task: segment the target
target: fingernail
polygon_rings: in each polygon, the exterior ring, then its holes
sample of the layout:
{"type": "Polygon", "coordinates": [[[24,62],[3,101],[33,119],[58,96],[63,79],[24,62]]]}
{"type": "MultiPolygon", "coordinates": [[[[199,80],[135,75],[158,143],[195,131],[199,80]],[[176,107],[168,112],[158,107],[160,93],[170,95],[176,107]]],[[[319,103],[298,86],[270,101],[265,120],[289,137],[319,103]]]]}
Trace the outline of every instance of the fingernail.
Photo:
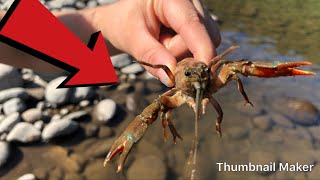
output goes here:
{"type": "Polygon", "coordinates": [[[174,84],[163,70],[159,70],[157,74],[161,82],[165,84],[166,86],[170,87],[174,86],[174,84]]]}

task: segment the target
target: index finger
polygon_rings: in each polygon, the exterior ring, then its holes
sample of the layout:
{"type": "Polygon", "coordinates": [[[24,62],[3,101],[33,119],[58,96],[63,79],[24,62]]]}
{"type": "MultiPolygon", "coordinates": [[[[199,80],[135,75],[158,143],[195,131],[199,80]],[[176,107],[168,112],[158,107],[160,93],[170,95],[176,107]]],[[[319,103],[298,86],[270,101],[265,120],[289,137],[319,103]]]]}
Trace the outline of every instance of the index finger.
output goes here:
{"type": "Polygon", "coordinates": [[[202,19],[193,5],[190,1],[184,0],[177,0],[173,1],[169,0],[161,4],[163,5],[162,9],[164,9],[161,20],[166,25],[170,27],[176,31],[180,35],[187,46],[195,58],[208,64],[212,58],[216,55],[215,47],[207,31],[205,26],[202,21],[202,19]]]}

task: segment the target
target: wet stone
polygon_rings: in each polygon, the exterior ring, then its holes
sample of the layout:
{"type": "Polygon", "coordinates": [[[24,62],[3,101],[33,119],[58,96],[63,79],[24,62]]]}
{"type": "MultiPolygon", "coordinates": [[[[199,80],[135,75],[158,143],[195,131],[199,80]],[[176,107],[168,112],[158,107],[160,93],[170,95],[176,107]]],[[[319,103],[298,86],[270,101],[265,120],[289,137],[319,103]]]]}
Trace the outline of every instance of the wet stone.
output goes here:
{"type": "Polygon", "coordinates": [[[34,127],[39,130],[41,131],[44,127],[44,122],[42,120],[38,120],[40,121],[37,121],[34,123],[34,127]]]}
{"type": "Polygon", "coordinates": [[[107,153],[110,149],[112,145],[116,139],[114,138],[108,138],[107,140],[103,139],[99,140],[97,140],[93,143],[88,146],[85,152],[85,155],[89,158],[104,158],[107,154],[107,153]]]}
{"type": "Polygon", "coordinates": [[[93,88],[91,87],[78,87],[74,89],[74,91],[71,96],[70,101],[75,104],[78,104],[80,101],[88,99],[92,99],[95,95],[95,92],[93,88]]]}
{"type": "Polygon", "coordinates": [[[85,127],[85,131],[86,137],[90,138],[91,137],[96,137],[99,131],[99,127],[97,125],[93,124],[89,123],[91,124],[86,125],[85,127]]]}
{"type": "Polygon", "coordinates": [[[97,104],[94,109],[94,114],[96,118],[99,122],[106,123],[115,116],[116,112],[117,105],[116,104],[112,99],[104,99],[97,104]]]}
{"type": "Polygon", "coordinates": [[[21,116],[23,120],[27,122],[32,123],[36,121],[41,119],[42,118],[42,114],[41,110],[36,108],[31,108],[33,109],[29,109],[22,113],[21,116]]]}
{"type": "Polygon", "coordinates": [[[11,66],[3,64],[0,63],[0,88],[1,90],[14,87],[21,87],[23,84],[22,76],[21,75],[17,69],[11,66]]]}
{"type": "Polygon", "coordinates": [[[71,88],[63,88],[57,89],[57,87],[67,78],[64,76],[57,78],[49,82],[46,88],[45,93],[45,98],[51,105],[56,106],[58,106],[67,103],[71,94],[71,88]]]}
{"type": "Polygon", "coordinates": [[[23,88],[10,88],[12,89],[1,90],[0,93],[0,103],[3,103],[8,100],[14,98],[18,98],[25,99],[29,96],[28,95],[25,89],[23,88]]]}
{"type": "Polygon", "coordinates": [[[44,98],[44,88],[40,87],[41,88],[34,88],[26,89],[27,92],[29,96],[30,96],[37,100],[43,100],[44,98]]]}
{"type": "Polygon", "coordinates": [[[142,158],[140,158],[135,160],[129,168],[127,172],[127,177],[129,180],[138,179],[155,179],[164,180],[166,179],[167,169],[164,163],[161,159],[156,156],[146,156],[142,158]]]}
{"type": "Polygon", "coordinates": [[[2,141],[0,141],[0,167],[1,167],[6,164],[9,158],[11,150],[10,147],[9,143],[2,141]]]}
{"type": "Polygon", "coordinates": [[[36,176],[34,174],[30,173],[26,174],[25,174],[19,177],[17,180],[36,180],[36,176]]]}
{"type": "Polygon", "coordinates": [[[315,163],[315,161],[314,154],[312,150],[300,149],[288,149],[285,151],[281,151],[280,154],[280,161],[284,163],[294,164],[298,162],[300,164],[310,165],[315,163]]]}
{"type": "Polygon", "coordinates": [[[272,119],[269,116],[265,115],[260,115],[262,116],[257,116],[253,118],[253,122],[254,126],[260,129],[264,130],[268,130],[272,127],[273,123],[272,119]]]}
{"type": "Polygon", "coordinates": [[[64,178],[64,179],[69,180],[85,180],[85,177],[79,174],[73,173],[69,173],[65,175],[64,178]]]}
{"type": "Polygon", "coordinates": [[[142,67],[143,66],[137,63],[134,63],[125,67],[121,68],[121,72],[125,74],[137,74],[144,71],[144,68],[142,67]]]}
{"type": "Polygon", "coordinates": [[[41,134],[41,132],[31,124],[30,124],[26,122],[21,122],[17,124],[16,124],[12,130],[11,130],[6,139],[10,142],[13,141],[17,141],[23,143],[28,143],[35,142],[39,140],[40,140],[41,134]]]}
{"type": "Polygon", "coordinates": [[[58,120],[50,122],[43,130],[42,133],[42,139],[46,141],[51,139],[54,138],[71,134],[76,131],[79,127],[79,124],[76,122],[69,119],[64,119],[62,120],[58,120]]]}
{"type": "Polygon", "coordinates": [[[11,99],[7,101],[3,104],[3,112],[7,115],[15,112],[19,112],[19,113],[23,112],[26,108],[26,104],[19,98],[14,98],[12,99],[11,99]]]}
{"type": "Polygon", "coordinates": [[[97,6],[97,2],[94,0],[89,0],[87,3],[87,8],[92,8],[97,6]]]}
{"type": "Polygon", "coordinates": [[[9,132],[19,121],[20,123],[20,116],[18,112],[14,113],[13,113],[4,118],[0,124],[0,133],[7,132],[9,132]]]}
{"type": "Polygon", "coordinates": [[[86,7],[86,4],[85,3],[81,1],[77,1],[75,4],[75,7],[79,9],[82,9],[86,7]]]}
{"type": "Polygon", "coordinates": [[[81,107],[85,107],[89,106],[90,102],[91,101],[86,100],[84,100],[80,102],[79,105],[81,107]]]}
{"type": "Polygon", "coordinates": [[[77,112],[73,112],[63,117],[63,119],[76,120],[78,120],[89,114],[87,111],[75,111],[77,112]]]}
{"type": "Polygon", "coordinates": [[[105,5],[113,3],[117,1],[118,0],[97,0],[97,2],[101,5],[105,5]]]}
{"type": "Polygon", "coordinates": [[[131,64],[132,60],[130,56],[131,55],[129,55],[126,53],[121,53],[123,54],[119,54],[111,57],[111,59],[112,63],[115,68],[119,68],[119,69],[124,67],[130,64],[131,64]]]}

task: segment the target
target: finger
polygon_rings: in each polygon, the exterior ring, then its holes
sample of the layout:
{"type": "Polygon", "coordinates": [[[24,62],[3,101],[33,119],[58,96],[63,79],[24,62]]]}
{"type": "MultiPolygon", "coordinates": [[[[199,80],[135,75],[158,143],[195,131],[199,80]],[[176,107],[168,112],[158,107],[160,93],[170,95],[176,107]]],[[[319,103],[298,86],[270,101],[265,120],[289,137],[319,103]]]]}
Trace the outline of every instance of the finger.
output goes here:
{"type": "Polygon", "coordinates": [[[160,43],[162,43],[170,52],[176,59],[180,59],[185,57],[190,54],[188,48],[184,42],[181,36],[180,35],[176,35],[172,37],[171,35],[166,34],[162,35],[161,33],[160,38],[160,43]]]}
{"type": "MultiPolygon", "coordinates": [[[[158,64],[162,64],[167,66],[173,73],[175,72],[176,60],[174,56],[161,44],[150,34],[147,32],[141,31],[141,32],[135,35],[134,40],[135,43],[130,50],[129,50],[132,55],[139,60],[155,65],[158,64]]],[[[144,66],[148,72],[149,72],[160,79],[163,83],[169,87],[173,86],[174,84],[170,79],[166,73],[161,69],[156,69],[146,66],[144,66]]]]}
{"type": "Polygon", "coordinates": [[[211,40],[206,28],[201,19],[197,11],[193,5],[190,1],[178,0],[173,1],[169,0],[164,0],[162,4],[163,7],[161,9],[158,13],[161,18],[159,18],[163,23],[167,22],[169,26],[173,28],[182,38],[188,48],[193,54],[196,59],[209,63],[210,59],[215,56],[215,47],[211,40]],[[162,11],[163,8],[166,11],[162,11]]]}

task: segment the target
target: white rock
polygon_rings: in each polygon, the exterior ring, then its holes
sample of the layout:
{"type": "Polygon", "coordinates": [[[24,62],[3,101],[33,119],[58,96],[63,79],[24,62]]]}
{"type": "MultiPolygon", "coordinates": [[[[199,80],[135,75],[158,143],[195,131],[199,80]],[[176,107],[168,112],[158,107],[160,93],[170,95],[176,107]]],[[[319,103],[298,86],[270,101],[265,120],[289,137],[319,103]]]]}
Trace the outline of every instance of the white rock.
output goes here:
{"type": "Polygon", "coordinates": [[[6,163],[9,158],[10,154],[10,146],[7,142],[1,141],[0,142],[0,167],[1,167],[6,163]]]}
{"type": "Polygon", "coordinates": [[[36,108],[31,108],[33,109],[29,109],[22,113],[22,115],[21,115],[23,120],[27,122],[32,123],[36,121],[41,119],[42,117],[42,112],[41,110],[36,108]]]}
{"type": "Polygon", "coordinates": [[[8,134],[6,133],[2,133],[0,136],[0,141],[5,141],[8,134]]]}
{"type": "Polygon", "coordinates": [[[106,123],[111,119],[113,118],[116,112],[117,105],[116,104],[112,99],[105,99],[101,101],[95,106],[95,108],[94,113],[96,117],[97,120],[101,122],[106,123]]]}
{"type": "Polygon", "coordinates": [[[41,120],[39,120],[35,122],[34,125],[35,128],[41,131],[42,130],[44,126],[44,122],[41,120]]]}
{"type": "Polygon", "coordinates": [[[86,100],[84,100],[80,102],[79,105],[81,107],[87,107],[90,103],[90,101],[86,100]]]}
{"type": "Polygon", "coordinates": [[[62,76],[51,81],[47,86],[45,92],[45,98],[51,105],[56,106],[64,104],[68,102],[71,93],[71,89],[69,88],[63,88],[57,89],[57,87],[67,78],[64,76],[62,76]]]}
{"type": "Polygon", "coordinates": [[[5,2],[1,5],[1,9],[4,10],[8,10],[14,1],[15,0],[8,0],[4,1],[5,2]]]}
{"type": "Polygon", "coordinates": [[[60,8],[63,6],[64,0],[50,0],[52,1],[48,1],[47,4],[49,7],[49,9],[60,8]]]}
{"type": "Polygon", "coordinates": [[[50,122],[43,130],[42,133],[42,139],[46,141],[51,139],[54,138],[66,135],[68,135],[74,132],[78,129],[79,125],[77,122],[69,120],[70,119],[64,119],[62,120],[58,120],[50,122]]]}
{"type": "Polygon", "coordinates": [[[60,110],[60,115],[63,116],[69,113],[69,110],[66,108],[64,108],[60,110]]]}
{"type": "Polygon", "coordinates": [[[21,122],[17,124],[16,124],[12,130],[11,130],[6,139],[6,140],[10,142],[13,141],[17,141],[23,143],[28,143],[35,142],[39,140],[40,140],[41,134],[41,132],[31,124],[26,122],[21,122]]]}
{"type": "Polygon", "coordinates": [[[28,96],[28,95],[25,89],[21,88],[11,88],[9,89],[8,89],[0,91],[0,103],[2,103],[10,99],[18,97],[22,99],[26,99],[28,96]]]}
{"type": "Polygon", "coordinates": [[[71,6],[75,4],[76,0],[63,0],[63,6],[71,6]]]}
{"type": "Polygon", "coordinates": [[[25,174],[18,178],[17,180],[36,180],[36,178],[34,174],[30,173],[26,174],[25,174]]]}
{"type": "Polygon", "coordinates": [[[123,73],[128,74],[137,74],[144,71],[144,69],[141,65],[137,63],[133,63],[133,64],[127,66],[123,68],[122,67],[120,71],[123,73]]]}
{"type": "Polygon", "coordinates": [[[91,99],[94,95],[95,93],[93,88],[91,87],[78,87],[74,89],[74,93],[72,93],[70,100],[72,103],[76,104],[83,100],[87,99],[91,99]]]}
{"type": "Polygon", "coordinates": [[[86,111],[75,111],[77,112],[73,112],[69,114],[62,118],[64,119],[75,120],[87,115],[88,115],[88,112],[86,111]]]}
{"type": "Polygon", "coordinates": [[[5,115],[1,114],[0,115],[0,124],[5,117],[5,115]]]}
{"type": "Polygon", "coordinates": [[[51,117],[51,121],[61,120],[59,119],[61,119],[61,115],[59,114],[55,114],[51,117]]]}
{"type": "Polygon", "coordinates": [[[19,114],[20,113],[16,112],[14,113],[13,113],[4,118],[0,124],[0,133],[7,132],[9,132],[20,120],[21,119],[19,114]]]}
{"type": "Polygon", "coordinates": [[[87,6],[88,8],[92,8],[97,6],[97,2],[95,0],[91,0],[87,2],[87,6]]]}
{"type": "Polygon", "coordinates": [[[11,99],[7,101],[3,104],[3,112],[7,115],[15,112],[19,112],[19,113],[23,112],[26,108],[26,106],[24,102],[19,98],[15,98],[11,99]]]}
{"type": "Polygon", "coordinates": [[[131,55],[129,55],[126,53],[121,53],[123,54],[119,54],[111,57],[111,59],[112,63],[115,68],[122,68],[130,64],[131,64],[132,60],[130,56],[131,55]]]}
{"type": "Polygon", "coordinates": [[[75,7],[79,9],[82,9],[86,7],[86,4],[82,1],[78,1],[75,3],[75,7]]]}
{"type": "Polygon", "coordinates": [[[97,1],[100,5],[104,5],[111,4],[117,1],[118,0],[97,0],[97,1]]]}
{"type": "Polygon", "coordinates": [[[62,7],[60,11],[63,12],[71,12],[76,11],[76,8],[70,7],[62,7]]]}

